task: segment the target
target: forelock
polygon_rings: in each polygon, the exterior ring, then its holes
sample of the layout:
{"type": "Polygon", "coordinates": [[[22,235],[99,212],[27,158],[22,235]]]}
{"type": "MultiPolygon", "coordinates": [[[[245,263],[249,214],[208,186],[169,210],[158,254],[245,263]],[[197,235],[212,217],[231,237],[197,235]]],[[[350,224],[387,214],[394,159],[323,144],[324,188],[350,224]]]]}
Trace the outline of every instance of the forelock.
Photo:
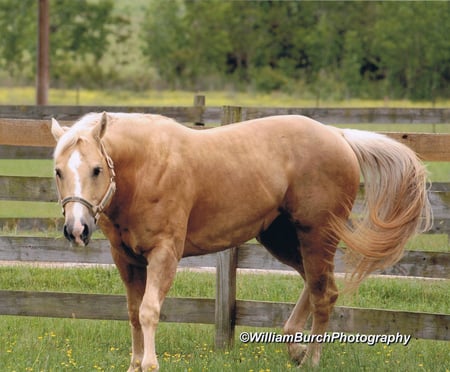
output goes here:
{"type": "Polygon", "coordinates": [[[92,113],[84,116],[70,127],[70,128],[59,140],[55,148],[54,153],[54,157],[55,159],[61,155],[65,151],[76,145],[86,131],[94,126],[100,119],[100,114],[96,113],[92,113]]]}

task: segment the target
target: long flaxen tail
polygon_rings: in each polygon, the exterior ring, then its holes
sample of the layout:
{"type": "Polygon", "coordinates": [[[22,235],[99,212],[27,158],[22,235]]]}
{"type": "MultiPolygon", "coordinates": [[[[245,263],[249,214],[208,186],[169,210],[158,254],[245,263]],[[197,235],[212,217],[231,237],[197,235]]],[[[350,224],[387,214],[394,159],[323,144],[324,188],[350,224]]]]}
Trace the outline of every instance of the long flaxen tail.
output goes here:
{"type": "Polygon", "coordinates": [[[365,186],[363,207],[363,211],[357,219],[350,224],[338,219],[332,221],[332,228],[346,245],[346,257],[353,267],[353,271],[350,278],[351,287],[356,286],[368,275],[376,270],[385,268],[396,263],[402,256],[406,242],[415,234],[426,231],[431,227],[432,219],[430,206],[427,195],[427,173],[425,167],[420,161],[414,152],[406,146],[384,135],[364,131],[345,129],[342,134],[355,153],[359,163],[365,186]]]}

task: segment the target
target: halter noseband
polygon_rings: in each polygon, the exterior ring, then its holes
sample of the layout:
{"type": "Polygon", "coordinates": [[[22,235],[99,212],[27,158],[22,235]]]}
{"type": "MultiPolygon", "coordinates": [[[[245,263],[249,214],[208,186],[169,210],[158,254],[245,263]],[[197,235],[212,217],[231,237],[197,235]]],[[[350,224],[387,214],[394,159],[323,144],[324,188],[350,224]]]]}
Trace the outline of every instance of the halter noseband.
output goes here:
{"type": "Polygon", "coordinates": [[[89,201],[81,197],[77,196],[68,196],[61,200],[61,194],[59,188],[58,182],[56,182],[57,187],[61,206],[63,215],[65,216],[65,205],[71,202],[76,202],[80,203],[86,207],[93,218],[96,224],[101,214],[107,206],[111,200],[116,190],[115,175],[114,164],[112,160],[106,151],[103,142],[100,141],[100,146],[101,152],[105,159],[107,163],[110,175],[110,182],[108,188],[99,204],[95,205],[89,201]]]}

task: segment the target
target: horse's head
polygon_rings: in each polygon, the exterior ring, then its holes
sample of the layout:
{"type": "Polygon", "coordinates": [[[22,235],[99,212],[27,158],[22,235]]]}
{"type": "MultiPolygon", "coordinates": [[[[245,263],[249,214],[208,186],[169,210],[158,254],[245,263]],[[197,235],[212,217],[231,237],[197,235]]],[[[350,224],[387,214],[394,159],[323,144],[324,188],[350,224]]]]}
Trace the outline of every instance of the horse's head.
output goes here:
{"type": "Polygon", "coordinates": [[[107,116],[105,112],[100,116],[90,115],[70,128],[62,126],[53,118],[51,130],[57,142],[54,154],[55,175],[59,198],[65,218],[64,235],[70,241],[80,245],[87,245],[100,215],[110,202],[115,190],[114,167],[111,158],[107,155],[102,140],[107,127],[107,116]]]}

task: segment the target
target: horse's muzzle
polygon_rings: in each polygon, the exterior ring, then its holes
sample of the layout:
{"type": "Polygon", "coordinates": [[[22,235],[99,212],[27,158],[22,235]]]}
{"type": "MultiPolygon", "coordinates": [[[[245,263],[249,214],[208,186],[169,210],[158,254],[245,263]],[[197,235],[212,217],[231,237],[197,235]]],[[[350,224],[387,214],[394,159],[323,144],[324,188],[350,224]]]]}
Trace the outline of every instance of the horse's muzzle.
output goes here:
{"type": "Polygon", "coordinates": [[[73,221],[67,221],[64,227],[64,235],[69,241],[78,245],[85,246],[89,243],[93,228],[90,228],[88,223],[82,221],[78,223],[74,223],[73,221]]]}

